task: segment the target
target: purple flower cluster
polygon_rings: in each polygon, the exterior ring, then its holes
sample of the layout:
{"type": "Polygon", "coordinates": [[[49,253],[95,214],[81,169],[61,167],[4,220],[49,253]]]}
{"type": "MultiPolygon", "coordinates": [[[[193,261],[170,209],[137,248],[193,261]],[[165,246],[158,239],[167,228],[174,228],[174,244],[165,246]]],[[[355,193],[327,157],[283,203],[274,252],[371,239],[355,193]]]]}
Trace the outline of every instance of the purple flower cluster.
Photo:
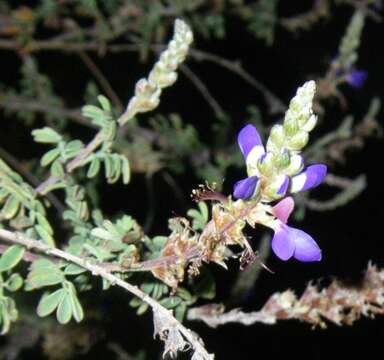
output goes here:
{"type": "MultiPolygon", "coordinates": [[[[321,260],[321,251],[314,239],[303,231],[286,225],[288,218],[294,207],[294,200],[290,197],[286,197],[272,208],[272,213],[276,219],[268,224],[274,231],[274,236],[272,242],[272,249],[277,256],[284,261],[293,257],[299,261],[308,262],[321,260]]],[[[276,175],[279,180],[277,193],[282,197],[290,193],[308,190],[320,184],[323,180],[326,174],[327,170],[326,166],[322,164],[315,164],[308,167],[298,174],[292,176],[284,175],[276,175]]],[[[262,163],[265,158],[272,154],[265,151],[260,137],[256,129],[253,125],[246,125],[240,132],[238,136],[238,143],[247,164],[256,164],[253,168],[262,163]]],[[[250,200],[258,193],[260,184],[263,181],[262,176],[256,169],[256,175],[252,174],[248,177],[235,183],[233,194],[236,199],[250,200]]],[[[302,161],[302,158],[297,154],[291,154],[291,161],[302,161]]]]}

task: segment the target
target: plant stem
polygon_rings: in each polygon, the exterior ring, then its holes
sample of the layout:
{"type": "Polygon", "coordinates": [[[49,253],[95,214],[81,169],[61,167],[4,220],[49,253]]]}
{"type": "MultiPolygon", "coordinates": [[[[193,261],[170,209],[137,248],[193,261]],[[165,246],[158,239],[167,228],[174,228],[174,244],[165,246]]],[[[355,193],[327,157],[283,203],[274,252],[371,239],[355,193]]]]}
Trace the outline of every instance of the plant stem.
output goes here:
{"type": "Polygon", "coordinates": [[[139,298],[150,306],[155,314],[160,314],[167,319],[185,338],[191,345],[195,351],[204,356],[204,359],[213,359],[213,355],[210,355],[194,334],[177,320],[170,311],[165,308],[152,298],[137,287],[121,279],[99,265],[93,264],[88,260],[74,255],[54,247],[52,247],[40,241],[28,237],[21,234],[12,232],[4,229],[0,229],[0,238],[6,241],[24,246],[28,249],[31,249],[42,252],[53,257],[62,259],[69,262],[77,265],[91,272],[95,276],[99,276],[108,281],[113,285],[116,285],[126,290],[139,298]]]}

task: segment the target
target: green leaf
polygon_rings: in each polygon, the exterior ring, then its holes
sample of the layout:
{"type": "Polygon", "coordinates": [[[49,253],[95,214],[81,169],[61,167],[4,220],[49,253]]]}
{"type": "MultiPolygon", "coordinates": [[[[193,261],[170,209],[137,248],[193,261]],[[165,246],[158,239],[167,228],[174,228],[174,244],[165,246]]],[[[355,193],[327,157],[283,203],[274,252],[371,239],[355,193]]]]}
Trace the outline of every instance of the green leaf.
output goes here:
{"type": "Polygon", "coordinates": [[[121,168],[122,164],[120,160],[120,156],[118,154],[114,154],[111,156],[112,160],[112,176],[110,180],[111,184],[112,183],[116,182],[119,178],[121,173],[121,168]]]}
{"type": "Polygon", "coordinates": [[[177,296],[178,296],[184,300],[188,302],[192,302],[193,301],[193,297],[191,293],[186,289],[181,287],[180,286],[177,290],[177,296]]]}
{"type": "Polygon", "coordinates": [[[76,290],[75,286],[71,283],[68,283],[68,288],[69,290],[73,316],[77,323],[83,320],[84,316],[83,308],[82,308],[81,304],[78,299],[76,290]]]}
{"type": "Polygon", "coordinates": [[[13,273],[8,279],[6,283],[5,282],[5,286],[9,292],[14,292],[20,289],[23,284],[23,278],[19,275],[21,274],[13,273]]]}
{"type": "Polygon", "coordinates": [[[51,293],[47,293],[42,296],[40,300],[37,308],[37,312],[38,316],[43,317],[44,317],[50,314],[55,311],[55,310],[61,302],[66,293],[66,289],[61,288],[51,293]]]}
{"type": "Polygon", "coordinates": [[[64,176],[65,172],[63,166],[60,161],[59,159],[58,159],[54,161],[51,166],[51,172],[52,176],[54,176],[60,178],[64,176]]]}
{"type": "Polygon", "coordinates": [[[187,305],[185,303],[181,303],[174,311],[176,319],[182,323],[185,316],[187,309],[187,305]]]}
{"type": "Polygon", "coordinates": [[[130,182],[130,178],[131,174],[130,171],[130,167],[128,159],[125,156],[121,155],[120,158],[122,162],[122,170],[123,182],[124,184],[128,184],[130,182]]]}
{"type": "Polygon", "coordinates": [[[93,157],[93,158],[87,172],[87,176],[88,178],[92,178],[96,176],[98,173],[100,169],[100,161],[98,157],[93,157]]]}
{"type": "Polygon", "coordinates": [[[9,193],[8,189],[1,188],[0,191],[0,204],[4,202],[7,197],[8,197],[9,193]]]}
{"type": "Polygon", "coordinates": [[[209,213],[207,204],[205,202],[201,201],[198,204],[198,206],[200,210],[202,216],[205,221],[207,221],[209,217],[209,213]]]}
{"type": "Polygon", "coordinates": [[[108,156],[108,155],[104,157],[105,175],[108,180],[113,176],[113,162],[111,156],[108,156]]]}
{"type": "Polygon", "coordinates": [[[104,127],[107,123],[108,121],[108,117],[103,110],[93,105],[87,105],[82,108],[82,115],[86,117],[90,118],[92,123],[100,127],[104,127]]]}
{"type": "Polygon", "coordinates": [[[17,213],[20,207],[20,203],[17,197],[15,196],[10,196],[6,201],[6,202],[1,212],[3,218],[8,220],[13,218],[17,213]]]}
{"type": "Polygon", "coordinates": [[[55,246],[55,243],[53,238],[49,232],[48,233],[47,229],[40,225],[35,225],[35,227],[34,227],[38,234],[40,236],[44,243],[53,247],[55,246]]]}
{"type": "Polygon", "coordinates": [[[141,315],[145,313],[148,309],[149,305],[148,304],[143,302],[138,308],[136,312],[138,314],[136,315],[141,315]]]}
{"type": "Polygon", "coordinates": [[[77,155],[83,147],[84,146],[82,142],[79,140],[75,140],[68,142],[65,146],[65,147],[63,155],[66,159],[69,159],[74,157],[77,156],[77,155]]]}
{"type": "Polygon", "coordinates": [[[68,290],[65,290],[65,293],[59,304],[57,308],[56,315],[57,319],[60,324],[67,324],[70,320],[72,316],[73,312],[71,300],[71,296],[68,290]]]}
{"type": "Polygon", "coordinates": [[[66,266],[64,270],[64,274],[69,275],[77,275],[82,273],[86,271],[87,270],[75,264],[70,264],[66,266]]]}
{"type": "Polygon", "coordinates": [[[42,287],[55,285],[61,283],[65,280],[64,276],[62,272],[58,266],[47,259],[40,259],[33,262],[31,266],[31,269],[26,280],[26,290],[30,290],[37,289],[42,287]]]}
{"type": "Polygon", "coordinates": [[[49,235],[53,235],[53,230],[51,226],[45,217],[39,213],[36,213],[36,218],[40,226],[44,228],[49,235]]]}
{"type": "MultiPolygon", "coordinates": [[[[114,234],[112,234],[108,231],[102,228],[95,228],[91,231],[91,235],[104,240],[108,240],[112,241],[117,239],[116,238],[114,234]]],[[[119,236],[118,241],[120,238],[119,236]]]]}
{"type": "Polygon", "coordinates": [[[56,148],[50,150],[46,153],[45,153],[40,162],[40,163],[43,167],[48,165],[54,161],[60,154],[60,149],[56,148]]]}
{"type": "Polygon", "coordinates": [[[36,129],[32,131],[32,133],[35,142],[44,143],[59,143],[62,139],[61,135],[51,128],[47,127],[45,127],[41,129],[36,129]]]}
{"type": "Polygon", "coordinates": [[[162,305],[166,308],[168,309],[172,309],[176,307],[180,304],[181,304],[182,300],[182,299],[178,297],[173,297],[173,296],[171,297],[167,297],[161,300],[160,303],[162,305]]]}
{"type": "Polygon", "coordinates": [[[18,313],[15,302],[12,298],[3,296],[0,300],[0,322],[2,322],[2,326],[1,335],[3,335],[8,332],[10,328],[11,322],[16,321],[18,317],[18,313]]]}
{"type": "Polygon", "coordinates": [[[17,265],[22,258],[24,254],[25,250],[22,246],[18,245],[14,245],[10,247],[3,253],[3,254],[0,259],[0,272],[3,272],[11,269],[17,265]]]}
{"type": "Polygon", "coordinates": [[[111,106],[109,100],[105,96],[101,95],[100,94],[97,98],[102,107],[104,111],[110,112],[111,110],[111,106]]]}

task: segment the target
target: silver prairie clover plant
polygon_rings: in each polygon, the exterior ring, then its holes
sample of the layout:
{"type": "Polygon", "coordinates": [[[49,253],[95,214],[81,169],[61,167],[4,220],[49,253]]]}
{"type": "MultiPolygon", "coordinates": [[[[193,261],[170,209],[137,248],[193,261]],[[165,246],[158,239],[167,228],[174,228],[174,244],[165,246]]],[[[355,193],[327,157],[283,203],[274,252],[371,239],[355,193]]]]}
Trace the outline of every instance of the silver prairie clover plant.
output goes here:
{"type": "Polygon", "coordinates": [[[255,222],[260,223],[273,229],[272,249],[280,259],[287,260],[293,257],[300,261],[307,262],[321,260],[321,250],[311,236],[300,230],[285,225],[294,207],[294,200],[290,197],[284,197],[290,194],[311,189],[322,183],[327,171],[326,165],[320,164],[311,165],[304,169],[304,161],[300,154],[303,147],[307,144],[309,132],[315,127],[317,119],[312,110],[312,104],[315,92],[315,81],[309,81],[299,88],[296,95],[291,101],[282,125],[278,124],[272,127],[266,148],[262,144],[261,138],[256,128],[252,125],[246,125],[240,132],[238,136],[239,146],[246,162],[248,177],[235,183],[233,195],[238,200],[261,202],[255,209],[255,222]],[[266,204],[284,198],[272,208],[266,204]]]}

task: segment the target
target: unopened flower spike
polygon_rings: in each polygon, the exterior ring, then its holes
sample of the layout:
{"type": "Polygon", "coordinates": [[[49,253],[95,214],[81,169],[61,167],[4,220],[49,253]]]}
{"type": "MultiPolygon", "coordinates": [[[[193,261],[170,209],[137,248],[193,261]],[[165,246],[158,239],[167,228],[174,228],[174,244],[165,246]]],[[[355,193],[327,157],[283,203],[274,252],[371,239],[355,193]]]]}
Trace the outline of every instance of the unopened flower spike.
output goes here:
{"type": "Polygon", "coordinates": [[[177,68],[186,58],[189,48],[193,40],[193,33],[187,24],[180,19],[176,19],[174,27],[174,34],[172,39],[168,44],[167,48],[162,52],[159,59],[152,69],[147,79],[143,78],[138,81],[135,88],[135,94],[128,103],[125,113],[120,117],[119,122],[120,126],[124,125],[127,121],[134,117],[138,113],[147,112],[153,110],[159,105],[162,89],[171,86],[177,79],[177,68]]]}
{"type": "Polygon", "coordinates": [[[294,207],[294,200],[286,195],[315,188],[324,180],[327,170],[325,164],[314,164],[304,168],[304,160],[299,154],[308,141],[309,133],[316,124],[317,118],[311,109],[315,91],[315,81],[309,81],[299,88],[295,96],[291,101],[285,116],[283,124],[273,126],[265,149],[257,129],[253,125],[249,124],[242,128],[238,136],[238,143],[247,167],[247,177],[235,183],[233,194],[234,198],[246,201],[255,201],[257,205],[251,217],[254,223],[260,223],[274,230],[274,236],[272,242],[272,248],[275,254],[282,260],[287,260],[293,257],[300,261],[307,262],[321,260],[321,251],[314,239],[303,231],[290,227],[286,224],[289,216],[294,207]],[[267,204],[279,199],[283,199],[272,208],[267,204]]]}

